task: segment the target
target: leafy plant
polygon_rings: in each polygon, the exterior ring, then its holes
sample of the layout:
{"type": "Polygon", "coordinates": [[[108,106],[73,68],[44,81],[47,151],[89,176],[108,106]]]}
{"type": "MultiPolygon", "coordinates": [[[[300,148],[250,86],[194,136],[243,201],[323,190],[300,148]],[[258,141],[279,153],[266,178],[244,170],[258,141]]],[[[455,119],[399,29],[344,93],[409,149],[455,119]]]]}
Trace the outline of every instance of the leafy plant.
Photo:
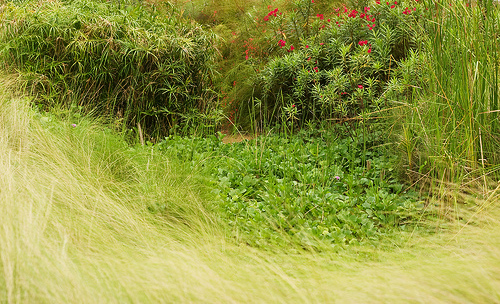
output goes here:
{"type": "Polygon", "coordinates": [[[393,229],[400,229],[411,223],[418,209],[417,194],[407,190],[395,177],[393,168],[394,156],[388,156],[379,149],[370,147],[378,141],[376,132],[364,139],[360,137],[339,139],[336,132],[317,133],[302,131],[297,135],[290,138],[273,135],[259,137],[249,142],[224,144],[215,136],[208,138],[169,138],[156,146],[171,157],[188,162],[195,171],[201,170],[209,173],[217,180],[214,191],[219,197],[223,217],[244,241],[254,245],[262,245],[268,242],[286,243],[286,235],[303,246],[318,246],[317,240],[335,244],[355,243],[376,240],[393,229]]]}
{"type": "Polygon", "coordinates": [[[30,92],[38,97],[37,101],[49,107],[54,103],[79,105],[98,115],[110,115],[123,121],[123,128],[143,127],[150,134],[167,134],[175,125],[182,125],[184,130],[203,125],[214,130],[220,122],[221,116],[214,116],[212,110],[216,108],[217,96],[212,89],[213,65],[215,61],[214,36],[200,26],[180,17],[174,7],[164,2],[162,6],[131,2],[59,1],[42,2],[32,2],[16,4],[9,2],[2,17],[1,42],[1,53],[2,61],[9,64],[10,68],[19,70],[24,81],[24,85],[30,92]]]}
{"type": "MultiPolygon", "coordinates": [[[[292,103],[296,105],[300,111],[299,124],[303,125],[309,121],[319,121],[329,118],[339,119],[356,116],[365,112],[376,111],[386,106],[387,95],[393,88],[391,84],[395,71],[401,62],[421,48],[421,42],[415,29],[419,21],[422,8],[418,3],[406,6],[397,2],[385,4],[378,2],[372,6],[363,7],[361,11],[344,7],[335,9],[335,13],[329,14],[304,15],[305,10],[310,14],[310,2],[306,6],[300,2],[296,13],[292,13],[285,23],[290,24],[287,28],[295,34],[286,35],[288,40],[275,38],[275,43],[283,48],[282,55],[272,58],[256,79],[255,86],[262,86],[262,95],[258,97],[265,104],[262,108],[266,121],[272,124],[278,122],[285,105],[292,103]],[[307,20],[305,28],[295,26],[303,23],[307,20]]],[[[413,55],[413,60],[421,58],[413,55]]]]}

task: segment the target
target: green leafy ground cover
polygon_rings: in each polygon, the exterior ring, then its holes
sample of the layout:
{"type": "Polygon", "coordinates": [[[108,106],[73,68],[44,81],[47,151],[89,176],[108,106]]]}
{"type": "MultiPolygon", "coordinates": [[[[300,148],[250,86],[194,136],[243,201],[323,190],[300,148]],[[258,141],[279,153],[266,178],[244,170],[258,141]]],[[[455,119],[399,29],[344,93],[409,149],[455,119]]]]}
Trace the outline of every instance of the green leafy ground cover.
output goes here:
{"type": "Polygon", "coordinates": [[[303,131],[289,138],[275,134],[258,137],[252,140],[225,145],[220,138],[213,136],[206,138],[168,138],[156,146],[169,157],[185,162],[194,170],[211,174],[215,181],[215,193],[221,199],[220,208],[225,219],[242,239],[251,244],[284,243],[291,240],[286,235],[292,236],[293,241],[302,245],[315,247],[320,239],[333,246],[378,239],[390,231],[410,229],[423,206],[417,194],[395,178],[398,171],[394,169],[395,156],[390,156],[382,148],[374,146],[380,139],[375,132],[370,133],[370,137],[363,140],[362,136],[339,138],[339,132],[327,131],[303,131]]]}

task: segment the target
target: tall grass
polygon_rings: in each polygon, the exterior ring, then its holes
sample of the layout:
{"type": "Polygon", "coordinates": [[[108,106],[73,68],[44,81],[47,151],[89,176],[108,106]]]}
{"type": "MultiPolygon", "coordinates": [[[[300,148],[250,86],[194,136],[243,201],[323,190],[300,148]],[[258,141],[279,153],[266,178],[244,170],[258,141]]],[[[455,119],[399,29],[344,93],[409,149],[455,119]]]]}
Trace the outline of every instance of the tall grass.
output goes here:
{"type": "MultiPolygon", "coordinates": [[[[8,303],[193,303],[268,303],[367,302],[372,303],[403,302],[446,303],[473,302],[492,303],[500,301],[499,259],[500,253],[499,221],[493,208],[490,216],[479,212],[474,218],[464,214],[465,219],[473,220],[476,225],[470,226],[457,222],[446,232],[427,237],[417,231],[396,237],[380,248],[355,247],[342,252],[325,251],[320,253],[294,251],[283,253],[275,248],[256,250],[225,238],[223,227],[211,211],[209,195],[203,191],[202,176],[180,170],[180,166],[146,148],[130,148],[111,132],[87,119],[59,118],[34,112],[28,105],[28,100],[2,95],[0,105],[0,301],[8,303]],[[155,212],[150,209],[159,203],[164,203],[163,212],[155,212]]],[[[497,191],[484,202],[485,206],[499,199],[497,191]]]]}
{"type": "Polygon", "coordinates": [[[426,4],[428,11],[428,20],[423,27],[428,38],[427,45],[428,60],[426,65],[431,86],[422,91],[413,89],[414,94],[407,108],[403,130],[404,146],[407,153],[409,169],[420,174],[428,173],[441,180],[459,182],[474,182],[488,188],[486,178],[475,179],[479,176],[489,175],[495,178],[499,176],[500,141],[499,100],[499,47],[497,42],[500,11],[491,1],[483,1],[469,6],[466,2],[452,1],[431,1],[426,4]]]}

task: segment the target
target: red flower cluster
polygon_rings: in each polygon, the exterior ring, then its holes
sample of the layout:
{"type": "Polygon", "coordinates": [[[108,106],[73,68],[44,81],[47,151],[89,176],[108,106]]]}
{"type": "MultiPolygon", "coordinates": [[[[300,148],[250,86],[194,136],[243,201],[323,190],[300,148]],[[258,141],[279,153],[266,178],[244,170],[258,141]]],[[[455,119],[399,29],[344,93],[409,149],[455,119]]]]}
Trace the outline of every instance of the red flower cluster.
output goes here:
{"type": "Polygon", "coordinates": [[[277,16],[278,8],[274,9],[274,10],[269,12],[263,19],[265,21],[269,21],[269,17],[272,16],[276,17],[277,16]]]}
{"type": "MultiPolygon", "coordinates": [[[[403,14],[408,15],[412,13],[412,10],[407,7],[406,7],[404,11],[403,10],[403,14]]],[[[413,8],[413,11],[416,11],[416,8],[413,8]]]]}
{"type": "Polygon", "coordinates": [[[286,44],[286,42],[284,40],[280,39],[279,42],[280,48],[284,47],[286,44]]]}
{"type": "MultiPolygon", "coordinates": [[[[356,10],[353,10],[349,11],[344,5],[343,10],[343,11],[339,8],[334,9],[333,15],[334,14],[338,15],[337,16],[342,18],[341,15],[343,13],[347,14],[348,19],[349,18],[353,18],[358,17],[362,19],[364,19],[370,23],[375,22],[375,18],[373,15],[369,15],[368,12],[370,11],[370,7],[363,7],[364,13],[361,13],[356,10]]],[[[368,24],[366,25],[371,31],[375,26],[375,24],[368,24]]],[[[337,26],[341,27],[341,23],[338,22],[340,21],[336,21],[337,26]]],[[[377,1],[378,4],[381,1],[377,1]]]]}
{"type": "MultiPolygon", "coordinates": [[[[399,4],[398,3],[396,0],[393,5],[390,6],[391,9],[395,8],[395,5],[399,4]]],[[[386,2],[387,5],[390,5],[390,2],[386,2]]]]}
{"type": "MultiPolygon", "coordinates": [[[[357,43],[361,46],[367,45],[368,43],[368,41],[366,40],[362,40],[357,43]]],[[[369,43],[370,47],[367,52],[370,53],[371,53],[371,43],[370,45],[369,43]]]]}
{"type": "Polygon", "coordinates": [[[324,15],[322,14],[317,14],[317,17],[321,20],[323,20],[324,19],[324,15]]]}
{"type": "Polygon", "coordinates": [[[316,73],[319,72],[319,68],[317,67],[315,67],[313,68],[316,73]]]}
{"type": "Polygon", "coordinates": [[[276,8],[276,9],[270,12],[269,12],[267,16],[272,16],[276,17],[277,16],[278,8],[276,8]]]}
{"type": "Polygon", "coordinates": [[[244,41],[244,47],[246,48],[245,53],[245,59],[247,60],[249,59],[252,54],[253,56],[257,48],[252,42],[253,40],[253,38],[249,38],[249,39],[244,41]]]}

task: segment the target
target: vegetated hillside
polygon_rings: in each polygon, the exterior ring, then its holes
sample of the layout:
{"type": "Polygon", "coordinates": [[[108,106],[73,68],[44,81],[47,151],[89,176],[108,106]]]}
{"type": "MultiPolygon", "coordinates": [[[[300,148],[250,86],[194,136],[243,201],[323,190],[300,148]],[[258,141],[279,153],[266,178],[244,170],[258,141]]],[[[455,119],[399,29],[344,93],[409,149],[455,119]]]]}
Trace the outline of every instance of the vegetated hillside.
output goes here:
{"type": "Polygon", "coordinates": [[[161,1],[6,1],[0,8],[0,56],[3,68],[14,70],[27,98],[4,93],[0,101],[0,296],[2,302],[70,303],[75,302],[376,302],[499,302],[498,172],[499,123],[497,42],[499,10],[489,1],[468,5],[460,2],[382,1],[339,4],[328,1],[274,1],[271,5],[257,1],[193,1],[171,4],[161,1]],[[248,142],[224,145],[217,130],[230,127],[268,134],[248,142]],[[429,191],[424,198],[410,189],[429,191]]]}
{"type": "Polygon", "coordinates": [[[449,227],[434,235],[421,234],[419,229],[394,235],[377,246],[353,246],[343,250],[305,251],[297,247],[284,250],[275,243],[258,250],[227,238],[223,224],[211,208],[210,194],[202,190],[208,186],[206,176],[199,171],[186,170],[185,165],[164,157],[164,152],[141,146],[131,148],[115,133],[96,122],[67,113],[51,114],[34,112],[28,105],[29,99],[1,97],[0,102],[0,240],[0,298],[2,302],[71,303],[91,302],[122,303],[202,302],[207,303],[234,302],[366,302],[379,303],[408,301],[442,303],[469,301],[473,302],[494,303],[500,300],[499,264],[500,240],[497,211],[489,207],[499,199],[497,190],[484,201],[470,199],[470,203],[481,205],[482,212],[473,214],[461,213],[462,220],[445,221],[449,227]],[[160,202],[164,202],[163,212],[150,212],[160,202]]]}

